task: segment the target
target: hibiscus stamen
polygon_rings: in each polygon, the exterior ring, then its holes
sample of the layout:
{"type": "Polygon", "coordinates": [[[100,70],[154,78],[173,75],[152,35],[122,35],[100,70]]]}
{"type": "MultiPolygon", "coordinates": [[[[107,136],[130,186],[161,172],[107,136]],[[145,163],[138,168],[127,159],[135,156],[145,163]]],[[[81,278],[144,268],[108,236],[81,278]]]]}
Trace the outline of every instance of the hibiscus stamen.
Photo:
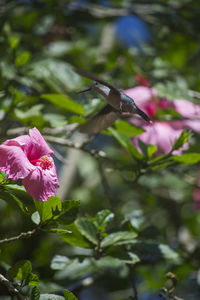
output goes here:
{"type": "Polygon", "coordinates": [[[31,159],[31,163],[35,165],[35,166],[39,166],[44,170],[48,169],[48,170],[52,168],[53,166],[52,160],[51,162],[47,157],[41,157],[40,159],[32,160],[31,159]]]}

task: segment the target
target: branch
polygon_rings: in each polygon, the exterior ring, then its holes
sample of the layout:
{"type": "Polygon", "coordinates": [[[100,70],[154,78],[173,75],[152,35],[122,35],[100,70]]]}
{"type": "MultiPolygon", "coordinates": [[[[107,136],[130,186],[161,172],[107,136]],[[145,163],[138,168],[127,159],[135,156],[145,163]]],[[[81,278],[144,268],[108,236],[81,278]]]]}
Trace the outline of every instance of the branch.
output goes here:
{"type": "Polygon", "coordinates": [[[28,238],[32,236],[34,234],[35,234],[36,231],[40,229],[40,226],[37,227],[32,230],[33,231],[23,232],[17,236],[12,237],[10,238],[6,238],[2,240],[0,240],[0,244],[12,242],[18,240],[22,238],[28,238]]]}
{"type": "MultiPolygon", "coordinates": [[[[107,157],[105,152],[103,151],[99,151],[95,149],[85,149],[84,146],[91,142],[93,138],[89,138],[82,142],[83,143],[73,142],[65,138],[60,137],[56,137],[49,135],[50,134],[60,134],[65,132],[65,134],[67,129],[67,135],[75,129],[68,128],[67,126],[63,128],[52,129],[50,128],[44,128],[43,132],[48,134],[43,136],[48,142],[57,144],[63,146],[65,146],[86,152],[98,159],[103,159],[112,160],[107,157]]],[[[18,127],[20,128],[15,128],[7,130],[6,134],[9,136],[15,136],[21,134],[27,134],[28,132],[28,128],[24,127],[18,127]]]]}
{"type": "Polygon", "coordinates": [[[16,295],[17,299],[22,300],[29,300],[29,297],[22,295],[17,288],[16,289],[11,281],[10,281],[5,277],[1,274],[0,275],[0,282],[5,285],[8,290],[10,294],[12,294],[16,295]]]}
{"type": "Polygon", "coordinates": [[[99,166],[99,171],[101,178],[101,182],[103,187],[104,193],[107,198],[109,202],[109,204],[111,211],[113,211],[115,215],[116,218],[117,216],[117,214],[115,209],[116,205],[115,203],[115,199],[113,199],[112,194],[110,191],[110,188],[105,174],[104,169],[100,161],[99,160],[98,168],[99,166]]]}
{"type": "Polygon", "coordinates": [[[71,141],[63,138],[59,138],[50,136],[44,136],[45,140],[46,140],[49,142],[51,142],[60,145],[65,146],[79,150],[85,151],[86,152],[95,157],[99,159],[109,159],[104,151],[99,151],[95,149],[87,149],[83,148],[85,145],[86,144],[92,140],[88,140],[82,143],[74,143],[71,141]]]}
{"type": "Polygon", "coordinates": [[[134,296],[133,295],[133,300],[138,300],[138,294],[135,282],[134,275],[134,271],[133,266],[129,265],[128,268],[129,266],[129,277],[131,284],[134,296]]]}

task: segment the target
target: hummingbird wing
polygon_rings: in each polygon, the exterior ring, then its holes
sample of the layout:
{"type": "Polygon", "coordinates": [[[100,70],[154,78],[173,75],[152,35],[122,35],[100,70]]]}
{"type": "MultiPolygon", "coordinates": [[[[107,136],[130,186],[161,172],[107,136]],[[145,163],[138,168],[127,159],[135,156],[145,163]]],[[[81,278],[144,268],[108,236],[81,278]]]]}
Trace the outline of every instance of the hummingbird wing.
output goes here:
{"type": "Polygon", "coordinates": [[[94,133],[99,133],[100,131],[105,129],[110,126],[119,118],[120,114],[120,113],[108,104],[98,113],[93,117],[90,119],[85,123],[79,127],[80,131],[80,132],[85,133],[89,133],[87,134],[94,133]]]}
{"type": "Polygon", "coordinates": [[[90,73],[78,68],[74,68],[74,69],[76,72],[77,73],[82,76],[92,80],[100,83],[101,84],[106,86],[113,90],[117,91],[119,93],[118,89],[114,87],[114,86],[103,80],[98,78],[95,76],[91,74],[90,73]]]}

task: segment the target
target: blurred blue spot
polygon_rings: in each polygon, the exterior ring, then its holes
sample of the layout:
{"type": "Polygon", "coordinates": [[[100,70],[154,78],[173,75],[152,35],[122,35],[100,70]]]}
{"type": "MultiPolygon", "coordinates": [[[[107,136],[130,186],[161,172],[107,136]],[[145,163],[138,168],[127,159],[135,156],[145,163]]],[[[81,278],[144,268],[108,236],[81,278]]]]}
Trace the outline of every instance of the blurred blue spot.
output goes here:
{"type": "Polygon", "coordinates": [[[128,46],[132,46],[134,47],[141,48],[141,46],[145,41],[146,43],[150,41],[150,33],[147,25],[139,17],[130,15],[128,16],[124,16],[117,19],[115,24],[116,28],[116,37],[123,43],[128,46]]]}

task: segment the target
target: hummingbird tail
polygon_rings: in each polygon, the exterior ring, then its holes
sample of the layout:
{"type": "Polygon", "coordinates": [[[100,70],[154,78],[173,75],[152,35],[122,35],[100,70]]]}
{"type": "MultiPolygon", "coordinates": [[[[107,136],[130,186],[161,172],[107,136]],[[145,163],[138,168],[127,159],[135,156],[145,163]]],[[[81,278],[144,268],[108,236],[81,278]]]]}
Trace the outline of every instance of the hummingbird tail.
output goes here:
{"type": "Polygon", "coordinates": [[[145,113],[140,109],[137,107],[137,109],[136,113],[142,117],[143,119],[149,123],[153,123],[152,122],[146,113],[145,113]]]}

